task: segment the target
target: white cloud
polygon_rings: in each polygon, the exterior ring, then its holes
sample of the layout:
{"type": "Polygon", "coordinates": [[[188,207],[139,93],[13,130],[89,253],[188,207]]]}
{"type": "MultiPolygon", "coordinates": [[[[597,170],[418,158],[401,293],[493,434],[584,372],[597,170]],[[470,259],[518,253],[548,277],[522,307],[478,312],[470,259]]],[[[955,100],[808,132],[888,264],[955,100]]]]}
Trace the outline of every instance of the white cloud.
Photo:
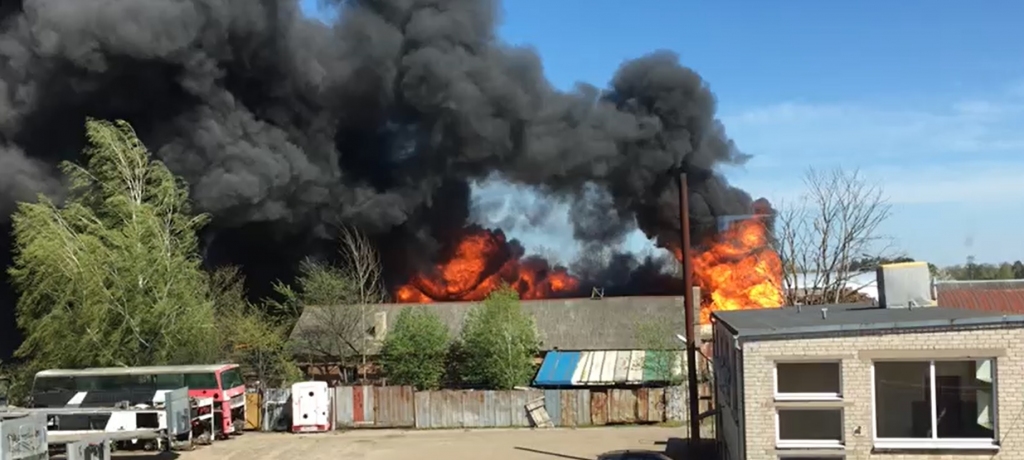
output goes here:
{"type": "MultiPolygon", "coordinates": [[[[905,165],[884,165],[859,169],[865,178],[879,184],[891,204],[923,204],[1018,203],[1024,196],[1024,157],[1018,161],[946,163],[905,165]]],[[[797,169],[787,174],[775,174],[767,178],[755,172],[736,178],[733,182],[753,195],[767,197],[774,203],[796,201],[804,191],[802,180],[803,169],[797,169]]]]}
{"type": "Polygon", "coordinates": [[[857,102],[823,104],[787,103],[755,108],[722,117],[729,132],[744,150],[759,157],[758,163],[777,165],[825,162],[871,162],[883,160],[893,161],[952,154],[997,155],[1024,151],[1024,115],[1024,97],[1016,97],[1010,89],[993,98],[960,100],[936,107],[875,106],[857,102]]]}
{"type": "Polygon", "coordinates": [[[742,149],[756,156],[745,169],[728,173],[739,186],[774,200],[793,200],[801,191],[800,175],[806,168],[840,166],[859,169],[868,177],[882,183],[893,203],[963,203],[999,200],[1019,200],[1024,191],[1024,129],[1024,84],[1009,87],[994,97],[967,99],[925,107],[881,107],[858,103],[809,104],[787,103],[751,109],[722,117],[727,129],[742,149]]]}

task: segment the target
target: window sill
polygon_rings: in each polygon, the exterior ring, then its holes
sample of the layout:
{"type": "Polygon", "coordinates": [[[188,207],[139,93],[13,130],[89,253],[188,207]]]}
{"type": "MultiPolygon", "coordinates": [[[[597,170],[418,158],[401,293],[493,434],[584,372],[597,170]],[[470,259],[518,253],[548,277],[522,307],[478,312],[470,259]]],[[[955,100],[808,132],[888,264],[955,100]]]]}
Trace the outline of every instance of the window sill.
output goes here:
{"type": "Polygon", "coordinates": [[[835,402],[843,400],[842,395],[835,393],[776,393],[773,399],[777,402],[792,402],[815,401],[835,402]]]}
{"type": "Polygon", "coordinates": [[[924,439],[920,440],[874,440],[874,448],[882,450],[966,450],[997,451],[1001,448],[997,445],[994,440],[987,440],[983,439],[975,440],[941,440],[924,439]]]}
{"type": "Polygon", "coordinates": [[[782,440],[776,442],[776,449],[782,450],[797,449],[811,449],[834,450],[841,450],[846,448],[843,443],[839,441],[780,441],[782,440]]]}

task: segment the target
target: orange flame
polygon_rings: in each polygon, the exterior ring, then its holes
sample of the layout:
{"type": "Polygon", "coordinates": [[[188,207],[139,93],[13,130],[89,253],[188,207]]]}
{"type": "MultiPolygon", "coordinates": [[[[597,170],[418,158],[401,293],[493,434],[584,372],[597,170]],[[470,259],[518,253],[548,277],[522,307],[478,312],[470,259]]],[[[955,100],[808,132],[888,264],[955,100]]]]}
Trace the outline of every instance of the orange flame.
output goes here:
{"type": "Polygon", "coordinates": [[[783,305],[782,280],[782,263],[777,253],[771,248],[767,229],[760,218],[756,217],[734,223],[707,243],[708,249],[693,258],[693,270],[695,283],[700,287],[705,300],[702,305],[700,319],[703,324],[709,323],[711,311],[765,308],[775,308],[783,305]]]}
{"type": "Polygon", "coordinates": [[[561,293],[570,293],[579,289],[579,280],[560,267],[552,267],[543,259],[531,257],[522,258],[516,255],[502,232],[472,227],[465,229],[466,234],[454,247],[451,256],[446,262],[438,264],[428,273],[418,273],[406,284],[398,288],[395,293],[396,302],[405,303],[427,303],[435,301],[472,301],[481,300],[505,283],[520,293],[521,299],[537,299],[553,297],[561,293]]]}

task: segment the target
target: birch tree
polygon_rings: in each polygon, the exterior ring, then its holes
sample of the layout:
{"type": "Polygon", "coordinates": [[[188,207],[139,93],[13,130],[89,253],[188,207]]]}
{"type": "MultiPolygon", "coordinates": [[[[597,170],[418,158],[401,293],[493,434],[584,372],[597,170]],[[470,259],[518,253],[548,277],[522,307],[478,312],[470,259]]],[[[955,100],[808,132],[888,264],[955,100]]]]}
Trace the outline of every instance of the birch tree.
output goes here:
{"type": "Polygon", "coordinates": [[[882,260],[896,256],[891,239],[881,232],[880,227],[891,215],[891,208],[880,186],[866,179],[859,171],[838,168],[824,171],[809,169],[804,178],[805,191],[795,202],[779,204],[775,219],[775,244],[783,264],[783,282],[787,304],[832,304],[855,300],[858,288],[852,281],[859,272],[854,265],[855,260],[866,258],[882,260]]]}
{"type": "Polygon", "coordinates": [[[506,286],[487,295],[486,299],[467,314],[458,346],[463,360],[458,366],[459,373],[464,381],[470,384],[495,389],[510,389],[520,385],[528,385],[534,373],[533,359],[539,348],[540,343],[533,317],[523,310],[517,291],[506,286]]]}
{"type": "Polygon", "coordinates": [[[210,362],[217,358],[213,313],[206,274],[201,269],[196,233],[207,221],[207,216],[192,212],[186,186],[150,154],[127,123],[90,120],[86,124],[87,146],[82,164],[65,162],[61,166],[68,189],[65,203],[57,203],[41,195],[36,203],[20,203],[13,217],[14,262],[8,273],[18,293],[17,322],[26,338],[16,353],[39,367],[120,366],[210,362]]]}
{"type": "Polygon", "coordinates": [[[340,227],[338,231],[339,250],[337,263],[307,261],[303,263],[295,287],[279,284],[276,289],[283,301],[273,302],[274,309],[289,311],[294,318],[302,318],[297,325],[300,352],[322,367],[322,372],[329,372],[332,365],[351,362],[351,358],[358,357],[365,368],[366,357],[377,344],[370,333],[373,326],[370,316],[373,306],[386,301],[387,297],[383,282],[381,259],[372,242],[365,234],[352,227],[340,227]]]}

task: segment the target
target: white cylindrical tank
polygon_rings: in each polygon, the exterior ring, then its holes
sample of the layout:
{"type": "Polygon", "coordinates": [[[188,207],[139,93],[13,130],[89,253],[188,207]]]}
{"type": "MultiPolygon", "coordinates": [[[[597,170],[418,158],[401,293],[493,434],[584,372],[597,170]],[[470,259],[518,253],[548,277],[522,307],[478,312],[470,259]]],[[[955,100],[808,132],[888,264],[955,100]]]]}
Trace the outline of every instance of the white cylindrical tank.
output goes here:
{"type": "Polygon", "coordinates": [[[308,381],[293,384],[291,388],[292,404],[292,432],[325,432],[330,430],[332,425],[330,418],[330,412],[331,400],[328,386],[326,382],[318,381],[308,381]]]}

